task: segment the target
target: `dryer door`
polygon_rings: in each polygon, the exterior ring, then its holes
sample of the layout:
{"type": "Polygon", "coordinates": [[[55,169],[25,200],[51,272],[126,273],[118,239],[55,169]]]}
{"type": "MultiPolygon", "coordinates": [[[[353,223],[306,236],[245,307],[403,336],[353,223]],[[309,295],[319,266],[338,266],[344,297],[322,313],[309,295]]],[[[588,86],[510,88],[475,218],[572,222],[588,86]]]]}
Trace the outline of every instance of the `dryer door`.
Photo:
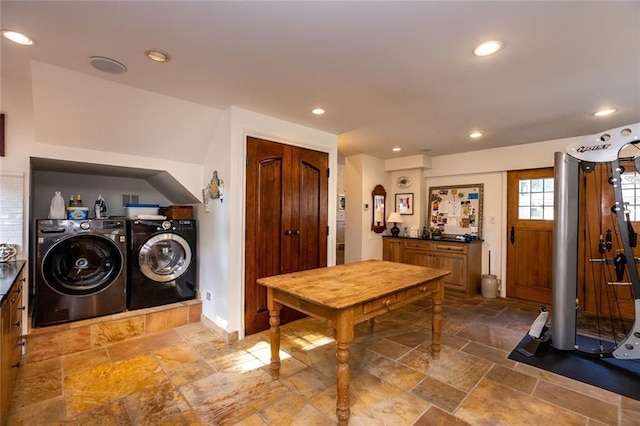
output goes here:
{"type": "Polygon", "coordinates": [[[142,246],[138,255],[138,259],[140,270],[147,278],[159,282],[166,282],[174,280],[178,278],[186,272],[190,265],[192,260],[192,251],[188,242],[182,236],[172,233],[162,233],[149,238],[142,246]]]}
{"type": "Polygon", "coordinates": [[[52,246],[43,257],[41,268],[42,275],[49,286],[60,293],[71,295],[86,295],[98,293],[111,285],[122,274],[123,256],[117,244],[108,238],[97,235],[79,235],[61,240],[52,246]]]}

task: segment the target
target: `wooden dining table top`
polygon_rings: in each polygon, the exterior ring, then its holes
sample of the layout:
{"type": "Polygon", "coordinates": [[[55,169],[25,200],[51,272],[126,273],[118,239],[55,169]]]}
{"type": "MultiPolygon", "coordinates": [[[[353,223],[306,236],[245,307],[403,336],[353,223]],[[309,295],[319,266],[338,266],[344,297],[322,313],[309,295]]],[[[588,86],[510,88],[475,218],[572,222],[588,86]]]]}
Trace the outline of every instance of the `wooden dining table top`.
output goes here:
{"type": "Polygon", "coordinates": [[[381,260],[366,260],[330,267],[325,267],[258,279],[258,283],[270,288],[291,294],[303,300],[335,309],[341,309],[374,299],[425,283],[439,278],[448,275],[449,271],[381,260]]]}

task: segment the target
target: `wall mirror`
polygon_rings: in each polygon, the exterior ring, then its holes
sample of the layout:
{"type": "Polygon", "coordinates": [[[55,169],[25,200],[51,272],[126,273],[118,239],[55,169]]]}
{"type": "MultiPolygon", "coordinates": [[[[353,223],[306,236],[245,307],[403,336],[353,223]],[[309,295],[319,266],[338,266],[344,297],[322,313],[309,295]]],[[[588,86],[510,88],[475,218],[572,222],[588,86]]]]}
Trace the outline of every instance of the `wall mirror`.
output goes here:
{"type": "Polygon", "coordinates": [[[430,187],[428,194],[428,223],[433,236],[441,234],[441,238],[448,238],[455,239],[459,236],[469,235],[482,240],[483,206],[483,184],[469,184],[467,185],[458,185],[430,187]]]}
{"type": "Polygon", "coordinates": [[[377,185],[372,192],[372,224],[371,228],[373,232],[378,233],[382,233],[386,228],[386,212],[385,208],[386,200],[386,191],[382,185],[377,185]]]}

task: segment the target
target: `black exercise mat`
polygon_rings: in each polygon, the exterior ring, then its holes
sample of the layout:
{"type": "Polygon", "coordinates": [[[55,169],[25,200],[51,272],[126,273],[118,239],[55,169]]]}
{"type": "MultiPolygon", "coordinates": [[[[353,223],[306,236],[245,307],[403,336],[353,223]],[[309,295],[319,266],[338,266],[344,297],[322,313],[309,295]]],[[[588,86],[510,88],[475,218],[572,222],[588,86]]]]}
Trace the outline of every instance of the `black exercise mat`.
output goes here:
{"type": "MultiPolygon", "coordinates": [[[[613,358],[598,358],[586,356],[577,351],[561,351],[550,347],[530,357],[525,356],[516,350],[523,347],[529,342],[530,338],[527,334],[510,354],[509,359],[539,368],[589,384],[640,401],[640,360],[621,360],[613,358]]],[[[599,343],[596,339],[578,335],[575,342],[582,348],[597,348],[599,343]]]]}

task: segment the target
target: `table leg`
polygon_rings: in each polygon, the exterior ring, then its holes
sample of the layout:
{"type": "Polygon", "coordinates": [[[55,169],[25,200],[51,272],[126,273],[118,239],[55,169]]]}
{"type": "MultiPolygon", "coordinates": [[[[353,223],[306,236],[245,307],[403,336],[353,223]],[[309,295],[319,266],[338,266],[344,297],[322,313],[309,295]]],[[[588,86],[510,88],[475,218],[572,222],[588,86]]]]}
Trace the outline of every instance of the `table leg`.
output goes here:
{"type": "Polygon", "coordinates": [[[437,287],[432,296],[433,307],[432,312],[432,356],[434,360],[438,360],[440,356],[441,346],[442,316],[442,308],[444,296],[444,285],[443,278],[440,278],[437,283],[437,287]]]}
{"type": "Polygon", "coordinates": [[[368,331],[371,335],[374,332],[375,320],[374,318],[370,318],[367,323],[368,327],[368,331]]]}
{"type": "Polygon", "coordinates": [[[337,367],[336,371],[337,393],[337,405],[336,412],[338,419],[338,424],[343,426],[347,425],[350,414],[350,399],[349,395],[350,377],[350,370],[349,361],[350,355],[349,348],[354,336],[354,331],[353,314],[351,310],[346,311],[338,314],[335,324],[336,348],[337,367]]]}
{"type": "Polygon", "coordinates": [[[274,380],[279,378],[279,372],[281,364],[279,355],[280,345],[280,331],[279,327],[280,323],[280,314],[282,306],[281,304],[274,301],[271,293],[271,289],[269,289],[268,296],[268,305],[270,317],[269,323],[270,325],[270,338],[271,360],[270,368],[271,370],[271,375],[274,380]]]}

